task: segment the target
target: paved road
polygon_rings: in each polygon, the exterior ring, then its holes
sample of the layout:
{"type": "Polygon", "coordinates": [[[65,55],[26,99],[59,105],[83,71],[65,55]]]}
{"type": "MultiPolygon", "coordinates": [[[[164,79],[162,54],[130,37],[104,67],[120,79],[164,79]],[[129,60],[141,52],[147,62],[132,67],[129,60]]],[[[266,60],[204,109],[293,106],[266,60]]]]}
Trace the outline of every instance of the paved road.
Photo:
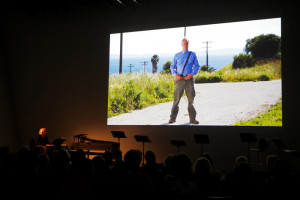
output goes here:
{"type": "MultiPolygon", "coordinates": [[[[255,116],[268,110],[269,107],[279,101],[282,95],[281,84],[281,80],[275,80],[273,81],[251,82],[219,83],[195,84],[196,96],[194,101],[194,105],[197,112],[197,120],[201,123],[198,125],[233,125],[236,121],[247,120],[255,116]]],[[[117,116],[108,118],[108,125],[169,125],[168,122],[172,105],[172,102],[168,102],[153,106],[148,107],[141,110],[134,111],[117,116]]],[[[187,107],[187,100],[185,96],[181,100],[179,106],[179,112],[176,121],[177,122],[171,125],[190,125],[187,107]]]]}

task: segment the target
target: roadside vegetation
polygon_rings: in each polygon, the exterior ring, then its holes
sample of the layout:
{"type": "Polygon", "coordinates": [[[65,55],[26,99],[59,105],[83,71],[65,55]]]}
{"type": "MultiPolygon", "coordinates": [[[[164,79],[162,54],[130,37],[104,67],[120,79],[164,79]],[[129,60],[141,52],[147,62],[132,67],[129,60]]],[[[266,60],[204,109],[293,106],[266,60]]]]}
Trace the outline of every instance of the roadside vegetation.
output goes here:
{"type": "Polygon", "coordinates": [[[271,108],[265,113],[259,115],[247,121],[237,122],[236,122],[235,126],[282,126],[282,102],[280,102],[275,105],[271,106],[271,108]]]}
{"type": "Polygon", "coordinates": [[[174,80],[174,76],[167,74],[146,74],[130,73],[128,74],[124,74],[110,75],[109,78],[108,108],[108,117],[115,116],[124,113],[132,111],[130,110],[142,109],[142,108],[160,103],[171,101],[173,100],[174,80]]]}
{"type": "Polygon", "coordinates": [[[219,70],[210,72],[199,70],[198,74],[194,78],[196,83],[202,83],[225,82],[232,82],[255,81],[262,81],[277,80],[281,79],[281,60],[277,59],[273,59],[269,60],[262,60],[258,61],[252,67],[246,68],[237,69],[233,69],[232,63],[225,66],[219,70]]]}

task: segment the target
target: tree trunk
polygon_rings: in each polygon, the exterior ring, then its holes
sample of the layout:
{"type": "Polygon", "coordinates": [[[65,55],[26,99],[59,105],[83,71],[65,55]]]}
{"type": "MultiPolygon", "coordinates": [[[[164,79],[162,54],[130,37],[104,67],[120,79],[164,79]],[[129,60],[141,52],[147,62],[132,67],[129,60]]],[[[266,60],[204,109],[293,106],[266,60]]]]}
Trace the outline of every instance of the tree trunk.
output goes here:
{"type": "Polygon", "coordinates": [[[152,63],[153,67],[153,73],[157,73],[157,63],[152,63]]]}

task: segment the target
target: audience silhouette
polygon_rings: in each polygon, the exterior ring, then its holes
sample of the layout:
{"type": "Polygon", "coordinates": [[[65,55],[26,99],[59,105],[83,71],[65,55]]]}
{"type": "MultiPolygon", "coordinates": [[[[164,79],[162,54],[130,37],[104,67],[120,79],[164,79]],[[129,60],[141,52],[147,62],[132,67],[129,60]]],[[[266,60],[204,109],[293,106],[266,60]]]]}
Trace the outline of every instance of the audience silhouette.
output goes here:
{"type": "Polygon", "coordinates": [[[194,181],[198,184],[199,190],[199,192],[201,196],[212,196],[218,193],[218,187],[219,183],[218,178],[216,175],[212,174],[211,163],[206,157],[199,157],[196,161],[193,167],[194,177],[193,175],[194,181]]]}
{"type": "Polygon", "coordinates": [[[112,152],[106,152],[102,155],[89,159],[81,149],[71,153],[65,148],[57,149],[51,152],[36,151],[28,146],[23,146],[15,153],[11,153],[7,147],[0,147],[0,158],[1,194],[12,199],[22,198],[39,199],[98,199],[102,197],[119,198],[142,199],[164,198],[173,199],[209,199],[214,198],[249,199],[256,199],[260,197],[269,198],[290,198],[297,194],[299,187],[299,176],[293,174],[290,164],[277,156],[267,156],[267,169],[263,173],[253,170],[245,156],[238,156],[235,161],[235,165],[230,172],[220,172],[213,168],[214,163],[210,155],[206,154],[196,159],[194,164],[186,153],[169,154],[162,164],[157,163],[155,154],[152,150],[145,153],[146,164],[141,167],[142,155],[139,150],[129,150],[122,160],[122,152],[118,149],[112,152]]]}
{"type": "Polygon", "coordinates": [[[116,175],[115,180],[116,191],[118,191],[118,193],[122,198],[127,197],[134,198],[149,197],[154,194],[154,188],[152,184],[152,182],[150,178],[146,173],[142,172],[141,168],[140,168],[142,157],[142,153],[138,150],[130,150],[125,154],[124,159],[124,171],[116,175]]]}
{"type": "Polygon", "coordinates": [[[290,199],[294,198],[299,195],[298,190],[300,189],[299,186],[299,179],[296,179],[296,177],[292,175],[291,169],[290,166],[287,161],[279,158],[277,158],[270,169],[270,175],[266,182],[265,189],[267,195],[271,198],[275,198],[290,199]]]}
{"type": "Polygon", "coordinates": [[[192,179],[192,163],[189,157],[184,153],[180,153],[176,154],[171,157],[169,162],[170,166],[170,171],[165,175],[164,182],[164,191],[166,196],[169,196],[173,198],[182,198],[187,197],[191,198],[196,195],[198,190],[198,186],[192,179]]]}
{"type": "Polygon", "coordinates": [[[116,174],[122,172],[124,168],[124,162],[122,156],[122,151],[120,149],[116,149],[113,151],[113,155],[114,161],[112,169],[114,174],[116,174]]]}
{"type": "Polygon", "coordinates": [[[150,178],[155,189],[157,193],[162,193],[163,183],[163,165],[157,163],[156,160],[156,156],[154,152],[152,151],[147,151],[145,155],[146,164],[142,167],[142,171],[147,174],[150,178]]]}

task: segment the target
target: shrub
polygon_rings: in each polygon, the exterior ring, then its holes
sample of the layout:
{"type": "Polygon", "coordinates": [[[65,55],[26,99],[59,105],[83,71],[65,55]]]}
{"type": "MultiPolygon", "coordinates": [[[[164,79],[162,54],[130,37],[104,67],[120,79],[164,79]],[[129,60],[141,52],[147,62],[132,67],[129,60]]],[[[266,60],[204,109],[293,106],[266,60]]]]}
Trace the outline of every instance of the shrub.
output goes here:
{"type": "Polygon", "coordinates": [[[115,113],[123,113],[128,111],[127,108],[126,103],[127,105],[126,100],[122,94],[122,89],[120,88],[115,88],[115,92],[113,94],[109,94],[108,105],[108,116],[110,117],[115,115],[115,113]]]}
{"type": "Polygon", "coordinates": [[[171,74],[170,65],[171,67],[171,61],[167,61],[163,66],[163,71],[160,72],[166,74],[171,74]]]}
{"type": "Polygon", "coordinates": [[[278,52],[280,52],[281,37],[280,39],[280,37],[273,34],[265,34],[267,35],[262,34],[246,41],[245,50],[246,53],[251,53],[254,59],[259,60],[257,59],[277,58],[278,58],[278,52]]]}
{"type": "Polygon", "coordinates": [[[216,71],[217,70],[213,67],[207,67],[206,65],[202,65],[200,68],[201,71],[205,71],[210,72],[216,71]]]}
{"type": "Polygon", "coordinates": [[[207,83],[208,81],[208,77],[204,76],[201,76],[199,75],[194,77],[195,83],[207,83]]]}
{"type": "Polygon", "coordinates": [[[237,69],[246,68],[252,67],[254,64],[255,63],[253,58],[251,54],[241,54],[243,53],[239,54],[238,56],[234,56],[234,60],[232,66],[233,69],[237,69]]]}
{"type": "Polygon", "coordinates": [[[207,83],[220,82],[224,80],[224,77],[223,72],[219,71],[221,72],[217,71],[219,72],[200,72],[194,77],[195,83],[207,83]]]}
{"type": "Polygon", "coordinates": [[[261,81],[270,81],[271,79],[271,77],[265,74],[263,74],[259,76],[258,80],[261,81]]]}

